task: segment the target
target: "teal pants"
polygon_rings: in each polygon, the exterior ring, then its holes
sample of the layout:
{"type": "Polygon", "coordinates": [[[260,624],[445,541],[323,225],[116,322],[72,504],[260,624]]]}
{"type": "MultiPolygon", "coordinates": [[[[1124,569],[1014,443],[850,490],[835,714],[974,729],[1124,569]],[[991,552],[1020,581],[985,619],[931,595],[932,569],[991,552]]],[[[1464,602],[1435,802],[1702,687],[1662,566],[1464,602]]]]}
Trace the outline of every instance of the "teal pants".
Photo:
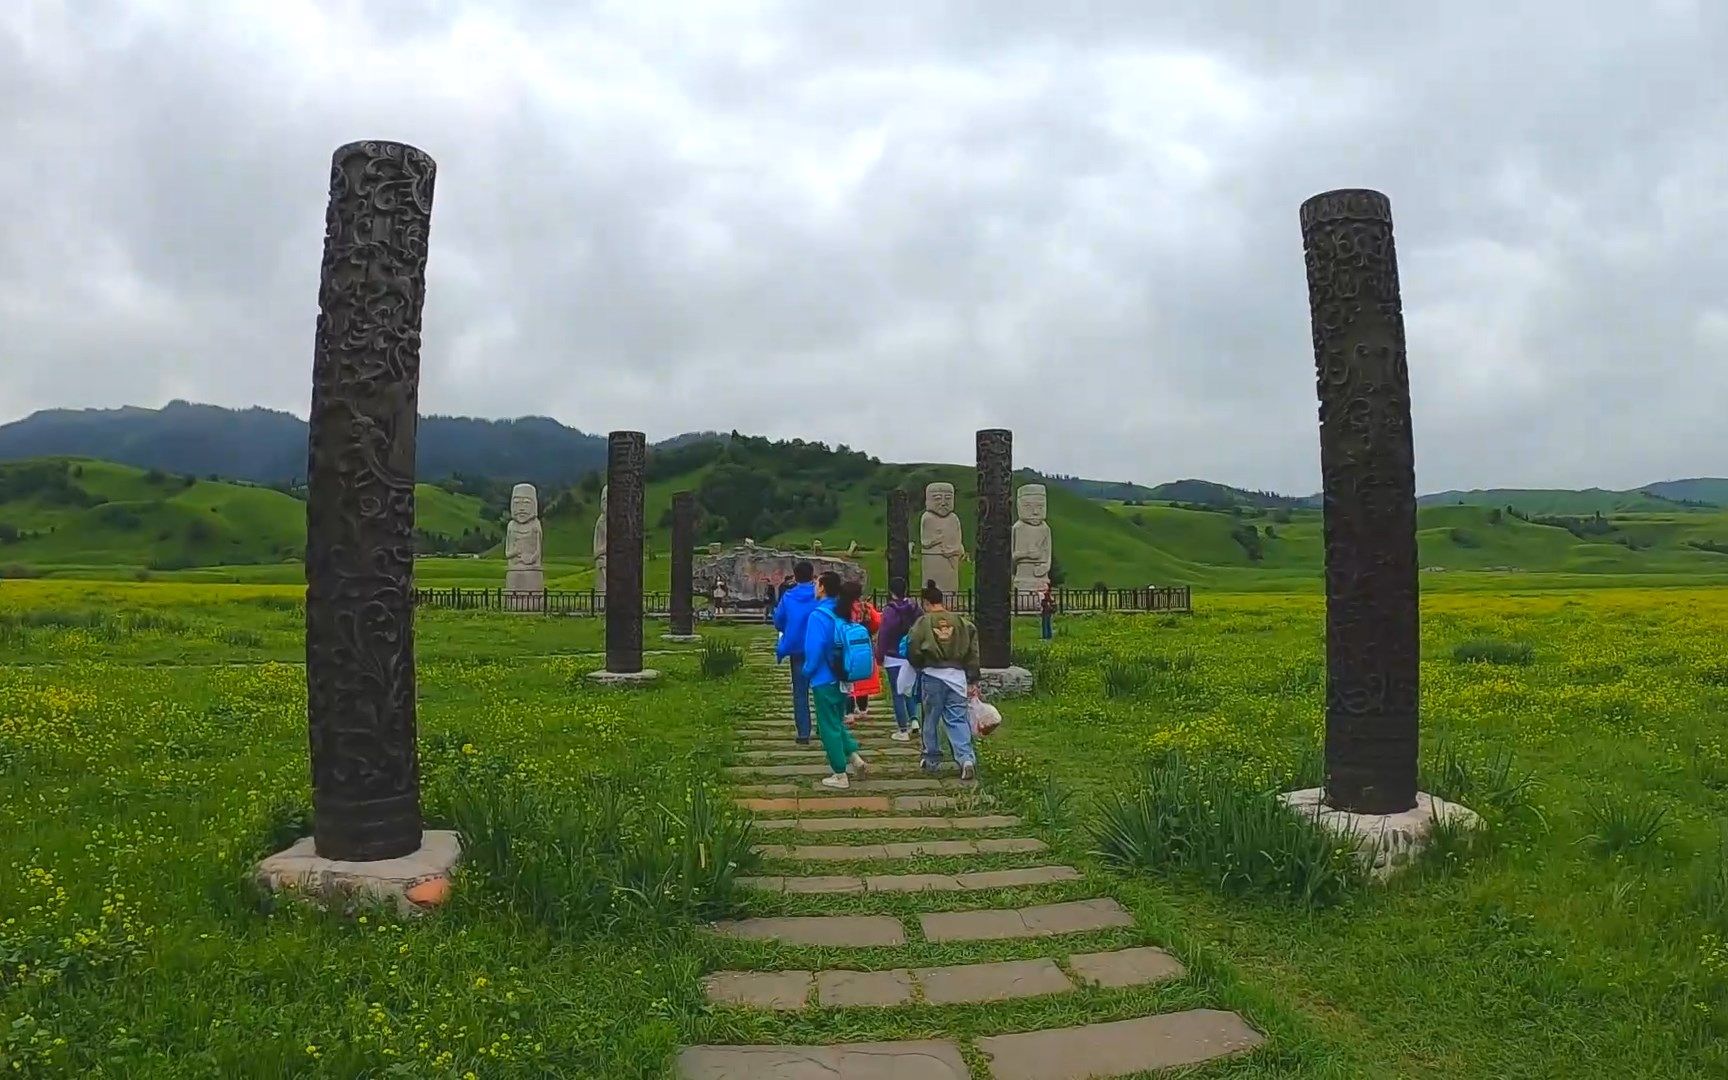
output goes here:
{"type": "Polygon", "coordinates": [[[858,750],[860,745],[843,721],[846,698],[838,684],[831,683],[812,688],[818,732],[831,772],[836,774],[845,773],[849,756],[858,750]]]}

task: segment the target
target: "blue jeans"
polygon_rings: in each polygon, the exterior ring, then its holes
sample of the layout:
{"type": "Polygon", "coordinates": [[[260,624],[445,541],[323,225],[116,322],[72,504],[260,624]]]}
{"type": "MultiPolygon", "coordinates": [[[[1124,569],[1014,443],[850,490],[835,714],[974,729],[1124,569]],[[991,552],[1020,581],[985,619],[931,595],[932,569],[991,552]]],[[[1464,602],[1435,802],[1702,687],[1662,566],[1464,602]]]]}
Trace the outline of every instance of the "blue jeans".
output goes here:
{"type": "Polygon", "coordinates": [[[797,739],[808,740],[812,735],[811,696],[809,682],[804,672],[805,658],[802,654],[793,654],[788,659],[791,669],[791,684],[793,707],[793,714],[797,739]]]}
{"type": "Polygon", "coordinates": [[[919,687],[923,702],[922,733],[923,748],[922,763],[927,770],[939,766],[942,758],[939,731],[945,730],[955,762],[961,766],[975,764],[972,735],[968,713],[969,700],[966,691],[957,691],[938,677],[925,673],[919,675],[919,687]]]}
{"type": "Polygon", "coordinates": [[[898,731],[907,732],[917,715],[916,677],[914,681],[914,694],[902,696],[894,688],[898,686],[897,669],[884,667],[883,677],[890,687],[894,718],[898,731]]]}
{"type": "Polygon", "coordinates": [[[1052,615],[1047,613],[1041,614],[1041,638],[1046,641],[1051,640],[1053,636],[1052,615]]]}

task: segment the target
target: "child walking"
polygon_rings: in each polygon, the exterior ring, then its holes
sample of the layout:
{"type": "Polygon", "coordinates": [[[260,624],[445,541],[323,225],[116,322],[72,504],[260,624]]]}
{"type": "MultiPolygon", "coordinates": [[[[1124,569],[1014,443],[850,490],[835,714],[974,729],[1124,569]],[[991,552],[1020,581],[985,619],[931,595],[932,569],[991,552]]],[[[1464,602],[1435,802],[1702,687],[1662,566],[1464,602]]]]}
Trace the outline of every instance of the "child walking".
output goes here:
{"type": "Polygon", "coordinates": [[[843,720],[847,693],[834,666],[834,653],[840,625],[852,621],[861,589],[856,584],[844,585],[838,573],[830,571],[818,576],[815,592],[818,604],[809,614],[804,645],[804,671],[814,703],[817,729],[832,774],[820,780],[823,786],[834,789],[849,788],[848,767],[855,768],[862,776],[867,766],[859,751],[860,745],[843,720]]]}
{"type": "MultiPolygon", "coordinates": [[[[850,727],[857,721],[867,721],[869,717],[869,705],[871,697],[882,693],[882,669],[879,653],[869,680],[861,680],[851,684],[851,692],[846,705],[847,723],[850,727]]],[[[877,635],[882,621],[881,615],[870,601],[862,597],[860,588],[860,595],[854,606],[853,621],[865,626],[874,639],[877,635]]]]}

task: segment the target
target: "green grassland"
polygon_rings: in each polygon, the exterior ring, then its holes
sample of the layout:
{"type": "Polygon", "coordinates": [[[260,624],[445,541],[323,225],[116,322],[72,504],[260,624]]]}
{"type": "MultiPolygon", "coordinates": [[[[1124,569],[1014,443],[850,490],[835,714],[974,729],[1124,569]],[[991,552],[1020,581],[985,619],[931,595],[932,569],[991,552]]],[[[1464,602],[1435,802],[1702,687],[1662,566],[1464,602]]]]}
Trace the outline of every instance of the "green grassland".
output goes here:
{"type": "MultiPolygon", "coordinates": [[[[292,583],[299,580],[305,504],[273,488],[150,474],[125,466],[81,459],[70,463],[83,501],[0,497],[0,522],[25,534],[0,546],[0,575],[9,567],[52,576],[106,579],[150,576],[164,580],[292,583]]],[[[1323,563],[1320,514],[1310,510],[1221,512],[1173,506],[1097,502],[1052,485],[1048,495],[1059,570],[1070,587],[1185,584],[1224,591],[1310,591],[1317,587],[1323,563]],[[1251,527],[1251,545],[1240,538],[1251,527]]],[[[1439,505],[1418,510],[1420,557],[1430,589],[1504,588],[1509,578],[1532,580],[1572,589],[1591,579],[1599,584],[1728,582],[1728,553],[1700,549],[1693,544],[1728,545],[1728,510],[1676,510],[1615,513],[1608,518],[1612,534],[1580,537],[1564,528],[1505,515],[1499,507],[1439,505]]],[[[873,582],[884,580],[885,493],[898,485],[917,491],[933,480],[954,483],[967,542],[976,538],[972,469],[957,466],[873,464],[822,485],[835,501],[832,519],[819,528],[798,525],[753,538],[761,544],[807,550],[818,539],[829,553],[843,553],[852,542],[873,582]]],[[[597,483],[542,496],[548,586],[580,590],[593,587],[592,534],[599,507],[597,483]]],[[[718,464],[709,461],[646,485],[647,587],[664,589],[669,582],[670,502],[675,490],[700,490],[718,464]]],[[[416,490],[418,529],[452,539],[474,530],[499,535],[480,498],[421,483],[416,490]]],[[[500,544],[473,557],[423,555],[416,564],[417,581],[426,586],[496,587],[504,578],[500,544]]],[[[921,505],[913,505],[909,530],[915,538],[921,505]]],[[[0,484],[7,471],[31,464],[0,465],[0,484]]],[[[970,582],[971,564],[962,567],[963,582],[970,582]]],[[[769,457],[768,478],[780,476],[769,457]]]]}
{"type": "MultiPolygon", "coordinates": [[[[1001,866],[1066,861],[1086,875],[1031,899],[1116,895],[1136,916],[1134,930],[926,950],[785,948],[713,938],[700,925],[717,913],[907,913],[913,897],[754,896],[704,878],[692,895],[685,849],[705,851],[724,825],[688,832],[734,753],[734,723],[760,710],[749,677],[705,680],[688,646],[650,657],[667,679],[646,691],[604,691],[582,677],[599,660],[600,621],[428,610],[417,616],[419,746],[428,823],[475,830],[477,798],[530,866],[554,871],[569,854],[547,844],[546,821],[600,822],[598,864],[625,886],[584,898],[551,878],[510,883],[476,855],[438,915],[408,922],[385,910],[329,915],[258,897],[243,882],[251,862],[304,831],[309,800],[298,587],[43,580],[0,587],[0,1072],[30,1077],[668,1077],[674,1048],[691,1042],[860,1040],[1061,1027],[1202,1004],[1237,1009],[1271,1037],[1266,1050],[1194,1073],[1209,1078],[1708,1077],[1728,1071],[1728,745],[1720,721],[1728,712],[1728,594],[1707,588],[1425,596],[1422,606],[1424,787],[1481,808],[1491,828],[1473,847],[1451,846],[1385,887],[1355,886],[1339,903],[1313,910],[1267,895],[1226,896],[1207,874],[1114,869],[1094,856],[1098,798],[1144,789],[1146,759],[1175,750],[1229,771],[1246,790],[1312,783],[1323,712],[1322,603],[1314,596],[1208,594],[1194,616],[1068,617],[1048,647],[1020,620],[1018,657],[1039,672],[1039,694],[1003,704],[1006,725],[980,748],[984,784],[1053,846],[1049,854],[996,857],[1001,866]],[[701,975],[736,966],[885,968],[912,963],[1036,958],[1128,944],[1162,944],[1188,964],[1189,976],[1156,988],[1097,991],[983,1005],[759,1013],[707,1004],[701,975]],[[1607,844],[1601,807],[1661,809],[1655,836],[1607,844]],[[1521,664],[1460,663],[1459,646],[1482,639],[1530,647],[1521,664]],[[1138,688],[1111,689],[1122,666],[1147,673],[1138,688]]],[[[989,907],[1030,894],[920,896],[916,907],[989,907]]],[[[907,870],[953,873],[954,861],[931,857],[907,870]]],[[[709,636],[743,642],[756,630],[704,628],[709,636]]]]}

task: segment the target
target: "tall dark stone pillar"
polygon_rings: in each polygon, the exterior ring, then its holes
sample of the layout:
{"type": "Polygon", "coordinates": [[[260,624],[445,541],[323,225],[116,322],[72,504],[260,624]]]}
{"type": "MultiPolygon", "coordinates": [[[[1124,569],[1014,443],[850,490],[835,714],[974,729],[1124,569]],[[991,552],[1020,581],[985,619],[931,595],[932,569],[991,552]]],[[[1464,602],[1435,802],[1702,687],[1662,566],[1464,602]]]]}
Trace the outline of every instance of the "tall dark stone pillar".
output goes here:
{"type": "Polygon", "coordinates": [[[614,673],[634,674],[642,671],[643,600],[642,596],[645,440],[643,432],[615,431],[609,434],[607,483],[609,487],[607,510],[606,624],[606,671],[614,673]]]}
{"type": "Polygon", "coordinates": [[[1012,434],[1006,429],[986,429],[976,433],[977,531],[974,579],[975,600],[974,617],[979,633],[980,659],[983,668],[1008,668],[1011,659],[1012,573],[1011,537],[1013,517],[1012,475],[1012,434]]]}
{"type": "Polygon", "coordinates": [[[1326,803],[1336,809],[1373,814],[1398,813],[1415,806],[1418,750],[1419,596],[1411,412],[1403,321],[1389,200],[1371,190],[1338,190],[1314,196],[1300,207],[1320,404],[1327,612],[1326,803]]]}
{"type": "Polygon", "coordinates": [[[913,593],[917,591],[910,577],[909,498],[905,490],[898,488],[888,491],[886,510],[886,558],[887,576],[890,582],[897,578],[905,580],[913,593]]]}
{"type": "Polygon", "coordinates": [[[412,592],[415,446],[421,321],[435,165],[430,156],[408,145],[361,141],[338,148],[333,157],[316,330],[310,415],[305,564],[308,710],[316,854],[329,860],[376,861],[410,854],[421,846],[422,826],[418,779],[412,592]]]}
{"type": "Polygon", "coordinates": [[[691,491],[680,491],[673,494],[672,505],[670,595],[670,634],[686,637],[694,633],[693,606],[693,567],[695,524],[695,499],[691,491]]]}

